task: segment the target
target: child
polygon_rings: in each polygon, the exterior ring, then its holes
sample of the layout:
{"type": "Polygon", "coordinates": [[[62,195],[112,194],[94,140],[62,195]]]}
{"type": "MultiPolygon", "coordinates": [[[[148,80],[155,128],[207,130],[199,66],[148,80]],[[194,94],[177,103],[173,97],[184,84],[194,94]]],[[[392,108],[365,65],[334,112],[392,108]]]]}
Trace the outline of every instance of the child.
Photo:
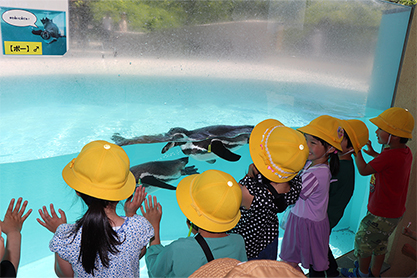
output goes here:
{"type": "Polygon", "coordinates": [[[43,222],[37,219],[40,224],[55,233],[49,245],[51,251],[55,253],[55,271],[58,277],[139,277],[140,272],[139,260],[146,249],[146,245],[154,233],[151,225],[144,217],[134,214],[146,196],[144,188],[138,187],[135,191],[136,182],[134,176],[129,170],[129,158],[121,147],[104,141],[93,141],[83,147],[79,155],[68,164],[63,170],[62,175],[66,183],[75,190],[87,205],[88,209],[85,215],[74,224],[66,224],[66,217],[64,211],[58,210],[62,218],[58,217],[52,204],[50,206],[51,214],[50,216],[45,206],[39,212],[43,222]],[[122,217],[116,214],[117,202],[127,198],[125,209],[127,217],[122,217]]]}
{"type": "Polygon", "coordinates": [[[250,165],[248,174],[240,181],[242,193],[241,219],[231,232],[241,234],[245,241],[247,255],[249,260],[256,259],[267,259],[276,260],[278,247],[278,220],[277,213],[284,211],[287,206],[295,202],[301,189],[301,180],[297,174],[305,164],[308,154],[308,148],[304,137],[300,132],[285,126],[277,120],[268,119],[255,126],[250,136],[249,147],[252,159],[254,163],[250,165]]]}
{"type": "Polygon", "coordinates": [[[339,162],[337,150],[341,150],[341,142],[343,138],[343,129],[338,119],[325,115],[312,120],[307,126],[297,129],[304,133],[309,149],[308,161],[305,166],[301,174],[302,182],[302,189],[299,198],[289,214],[286,228],[282,242],[280,258],[297,268],[300,261],[303,267],[313,269],[316,273],[320,272],[319,275],[324,277],[324,272],[328,267],[328,263],[329,223],[327,215],[328,195],[331,176],[337,174],[339,167],[339,162]]]}
{"type": "MultiPolygon", "coordinates": [[[[352,119],[354,120],[340,120],[340,122],[344,131],[344,136],[341,143],[342,151],[338,153],[340,164],[339,174],[333,176],[330,185],[328,206],[327,211],[330,227],[330,232],[338,223],[342,217],[345,209],[349,202],[354,192],[355,176],[355,172],[353,160],[351,156],[352,153],[357,153],[367,142],[369,138],[369,134],[368,129],[363,121],[352,119]]],[[[328,251],[329,267],[326,271],[327,277],[335,277],[339,276],[338,265],[329,246],[328,251]]],[[[313,274],[314,270],[310,268],[311,274],[313,274]]]]}
{"type": "Polygon", "coordinates": [[[388,238],[398,224],[404,212],[412,161],[413,157],[411,151],[406,145],[407,141],[412,138],[412,131],[414,127],[414,118],[408,110],[396,107],[392,107],[386,110],[377,117],[369,120],[378,127],[376,132],[378,143],[386,146],[380,154],[374,151],[370,142],[367,143],[368,149],[364,152],[375,158],[368,163],[365,162],[360,151],[357,154],[355,160],[360,175],[372,175],[370,182],[370,191],[368,205],[368,212],[361,222],[355,237],[355,247],[354,252],[358,259],[358,267],[352,268],[341,268],[342,275],[350,277],[358,277],[379,276],[380,272],[387,250],[388,238]]]}
{"type": "Polygon", "coordinates": [[[20,260],[21,240],[21,233],[22,226],[24,222],[32,212],[32,209],[30,209],[24,214],[28,201],[24,201],[22,206],[21,206],[23,198],[18,198],[15,208],[14,205],[15,199],[11,200],[5,215],[3,221],[0,221],[0,255],[1,260],[0,269],[0,277],[16,277],[19,264],[20,260]],[[7,238],[6,249],[4,245],[4,240],[1,234],[3,231],[7,236],[7,238]]]}
{"type": "Polygon", "coordinates": [[[176,195],[179,206],[184,215],[195,225],[198,232],[196,237],[181,238],[166,246],[161,245],[159,232],[162,213],[162,206],[154,199],[145,200],[145,209],[141,208],[142,213],[153,225],[155,232],[155,238],[151,241],[145,257],[149,277],[187,277],[210,260],[221,258],[230,258],[242,261],[247,260],[243,238],[239,235],[225,233],[234,227],[240,218],[239,208],[242,198],[242,194],[238,184],[231,175],[217,170],[208,170],[200,174],[195,174],[183,178],[177,186],[176,195]]]}

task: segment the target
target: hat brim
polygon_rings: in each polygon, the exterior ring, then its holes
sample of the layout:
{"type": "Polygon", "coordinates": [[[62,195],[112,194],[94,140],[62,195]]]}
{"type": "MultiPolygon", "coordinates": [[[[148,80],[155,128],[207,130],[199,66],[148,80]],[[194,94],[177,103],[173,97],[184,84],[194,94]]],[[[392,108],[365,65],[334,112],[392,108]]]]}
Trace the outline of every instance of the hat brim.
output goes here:
{"type": "Polygon", "coordinates": [[[237,265],[242,262],[232,258],[219,258],[221,259],[216,259],[209,262],[202,266],[193,273],[189,278],[197,278],[218,277],[225,277],[227,273],[228,273],[237,265]]]}
{"type": "Polygon", "coordinates": [[[260,154],[262,153],[262,148],[260,144],[262,140],[266,130],[276,126],[284,126],[280,121],[273,119],[267,119],[257,124],[252,131],[250,136],[249,143],[249,148],[251,157],[254,164],[258,171],[265,177],[270,181],[280,183],[285,182],[291,180],[295,176],[296,176],[298,172],[285,178],[280,178],[267,169],[268,165],[266,165],[264,160],[260,154]]]}
{"type": "MultiPolygon", "coordinates": [[[[354,149],[355,154],[357,154],[361,148],[365,145],[368,140],[368,137],[365,142],[361,143],[359,139],[358,138],[357,134],[353,128],[349,123],[349,121],[345,120],[340,120],[341,123],[343,128],[346,132],[351,142],[354,149]]],[[[363,124],[365,127],[367,126],[363,123],[363,124]]]]}
{"type": "Polygon", "coordinates": [[[390,134],[398,137],[412,139],[412,134],[410,133],[405,132],[398,129],[395,129],[390,126],[379,116],[378,117],[372,118],[370,119],[370,123],[371,122],[381,129],[390,134]]]}
{"type": "Polygon", "coordinates": [[[181,210],[186,217],[193,223],[197,226],[201,228],[210,232],[224,232],[229,230],[235,227],[239,220],[241,215],[239,209],[235,218],[231,222],[227,223],[217,223],[209,219],[205,216],[197,212],[192,205],[193,201],[191,195],[191,189],[196,179],[200,174],[195,174],[184,177],[177,186],[176,192],[176,196],[178,204],[181,210]]]}
{"type": "Polygon", "coordinates": [[[104,190],[97,185],[92,183],[88,183],[83,180],[79,179],[75,174],[71,166],[73,163],[72,161],[64,167],[62,172],[62,176],[66,183],[72,188],[78,192],[85,194],[89,196],[104,200],[113,201],[118,201],[126,199],[131,196],[134,192],[136,185],[136,180],[133,174],[129,171],[128,177],[126,183],[122,186],[118,188],[114,189],[107,188],[104,190]]]}

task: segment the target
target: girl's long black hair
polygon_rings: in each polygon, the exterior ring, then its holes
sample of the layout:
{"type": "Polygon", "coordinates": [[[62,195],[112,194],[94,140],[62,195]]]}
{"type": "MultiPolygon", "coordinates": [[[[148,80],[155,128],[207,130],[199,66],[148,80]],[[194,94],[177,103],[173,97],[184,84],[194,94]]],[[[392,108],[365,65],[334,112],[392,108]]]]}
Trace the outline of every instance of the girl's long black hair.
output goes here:
{"type": "Polygon", "coordinates": [[[109,205],[113,205],[115,202],[95,198],[78,192],[83,201],[88,205],[88,209],[84,216],[77,221],[74,230],[70,233],[74,235],[74,240],[78,231],[82,228],[80,250],[78,261],[81,261],[84,269],[88,274],[92,274],[94,277],[94,270],[98,270],[95,264],[98,255],[104,268],[109,266],[109,252],[116,255],[119,251],[116,246],[122,243],[118,238],[117,234],[112,227],[110,221],[107,216],[104,209],[109,205]]]}
{"type": "MultiPolygon", "coordinates": [[[[329,157],[329,165],[332,176],[336,176],[338,174],[340,166],[339,156],[338,156],[337,152],[331,152],[333,153],[328,153],[329,157]]],[[[319,137],[313,136],[316,139],[322,143],[322,145],[326,148],[326,152],[330,147],[332,147],[331,145],[319,137]]],[[[338,149],[337,151],[339,151],[338,149]]]]}

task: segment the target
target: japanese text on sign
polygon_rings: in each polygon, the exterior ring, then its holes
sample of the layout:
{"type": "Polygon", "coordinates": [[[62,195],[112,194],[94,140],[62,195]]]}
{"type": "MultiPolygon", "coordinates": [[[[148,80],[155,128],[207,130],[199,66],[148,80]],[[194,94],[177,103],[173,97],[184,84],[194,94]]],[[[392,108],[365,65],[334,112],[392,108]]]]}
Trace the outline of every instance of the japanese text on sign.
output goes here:
{"type": "Polygon", "coordinates": [[[4,46],[5,54],[8,55],[42,55],[42,43],[40,42],[22,42],[6,41],[4,42],[4,46]]]}

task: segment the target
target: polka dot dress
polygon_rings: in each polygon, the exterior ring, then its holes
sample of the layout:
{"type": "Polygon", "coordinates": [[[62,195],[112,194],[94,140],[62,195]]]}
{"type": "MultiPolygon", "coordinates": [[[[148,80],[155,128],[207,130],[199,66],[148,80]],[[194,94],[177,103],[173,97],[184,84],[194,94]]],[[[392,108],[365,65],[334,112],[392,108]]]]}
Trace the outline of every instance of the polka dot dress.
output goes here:
{"type": "MultiPolygon", "coordinates": [[[[278,220],[277,213],[284,210],[285,208],[278,208],[274,202],[274,198],[265,185],[260,182],[261,180],[259,175],[257,180],[246,176],[239,182],[247,188],[250,194],[255,196],[249,209],[241,208],[241,218],[235,228],[232,229],[231,232],[241,234],[245,241],[246,251],[248,258],[256,258],[262,250],[278,236],[278,220]]],[[[300,177],[296,176],[290,183],[291,188],[289,192],[284,194],[279,194],[279,197],[286,200],[287,205],[294,204],[298,198],[302,186],[300,177]]]]}

